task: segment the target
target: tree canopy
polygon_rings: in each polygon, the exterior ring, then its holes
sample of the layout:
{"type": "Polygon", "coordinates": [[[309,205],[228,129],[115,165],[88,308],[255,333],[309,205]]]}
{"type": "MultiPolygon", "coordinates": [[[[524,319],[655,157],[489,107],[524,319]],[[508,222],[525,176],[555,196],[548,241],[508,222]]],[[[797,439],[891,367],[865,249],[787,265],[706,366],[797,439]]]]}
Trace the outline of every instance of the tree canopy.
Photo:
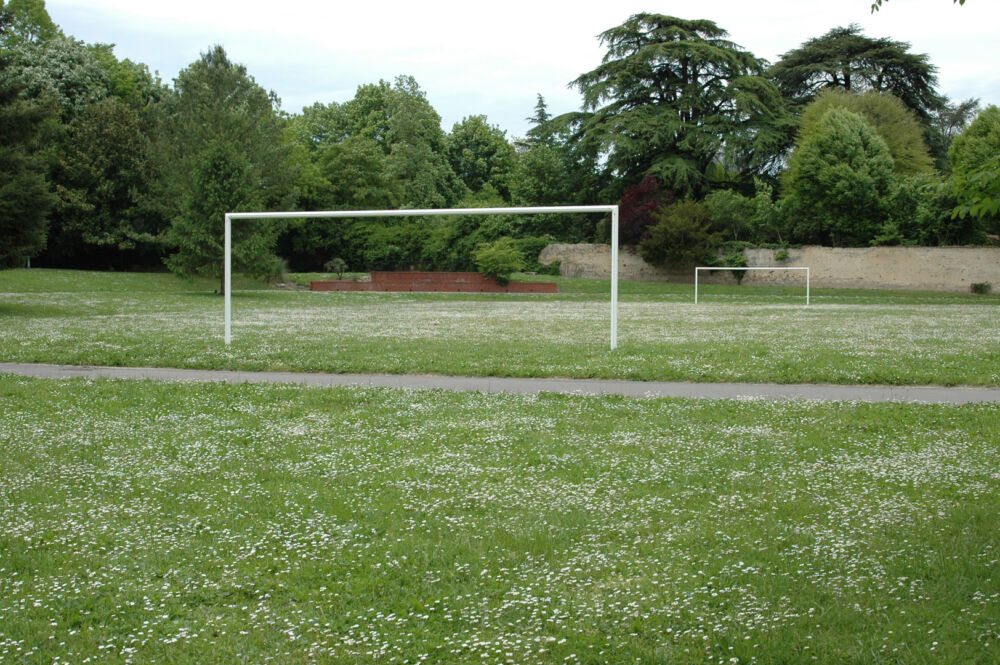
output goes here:
{"type": "Polygon", "coordinates": [[[893,162],[887,145],[860,115],[840,108],[830,108],[825,112],[813,131],[802,137],[790,160],[787,176],[788,189],[799,212],[798,226],[800,235],[810,242],[838,246],[863,246],[868,244],[886,219],[886,203],[892,182],[893,162]]]}
{"type": "MultiPolygon", "coordinates": [[[[0,268],[20,265],[43,249],[46,243],[47,217],[53,201],[45,176],[45,165],[38,155],[40,147],[40,129],[53,113],[53,107],[22,96],[22,85],[7,55],[0,53],[0,268]]],[[[1,25],[5,17],[0,17],[1,25]]]]}
{"type": "MultiPolygon", "coordinates": [[[[160,137],[153,150],[163,178],[158,196],[167,208],[164,215],[171,220],[170,240],[178,252],[168,260],[168,267],[182,274],[221,274],[222,213],[256,208],[289,209],[295,202],[293,176],[288,167],[288,147],[283,141],[282,124],[276,112],[277,98],[260,87],[241,65],[232,63],[221,46],[215,46],[177,76],[173,93],[157,109],[160,137]],[[229,195],[221,190],[224,186],[235,187],[229,195]],[[197,241],[184,240],[189,236],[201,239],[197,241]]],[[[268,259],[258,248],[273,242],[274,233],[266,224],[241,230],[236,242],[255,249],[240,253],[244,269],[261,274],[268,259]]]]}
{"type": "Polygon", "coordinates": [[[835,88],[822,91],[804,110],[800,120],[800,134],[806,136],[813,132],[828,109],[833,108],[845,109],[861,115],[886,143],[894,162],[894,170],[898,175],[928,174],[933,172],[933,165],[924,136],[924,131],[914,113],[905,107],[900,100],[890,94],[871,91],[859,94],[835,88]]]}
{"type": "MultiPolygon", "coordinates": [[[[584,95],[581,109],[553,117],[542,95],[522,102],[531,125],[524,137],[512,139],[472,108],[449,131],[412,75],[359,85],[351,99],[321,100],[295,113],[282,112],[275,95],[260,87],[244,66],[230,61],[223,47],[212,47],[165,86],[146,65],[118,58],[110,44],[88,44],[63,33],[47,13],[43,0],[0,0],[0,263],[58,267],[132,269],[169,265],[181,273],[220,274],[222,213],[245,208],[320,209],[586,204],[619,200],[622,242],[699,245],[718,236],[728,243],[936,244],[990,241],[987,232],[1000,230],[1000,147],[994,144],[994,109],[979,114],[979,100],[951,101],[939,94],[934,65],[904,42],[866,37],[856,25],[835,29],[788,52],[772,67],[737,44],[715,22],[638,13],[598,36],[606,52],[600,65],[571,82],[584,95]],[[666,207],[678,203],[670,223],[660,226],[666,207]]],[[[350,268],[471,269],[476,246],[510,236],[533,270],[536,251],[549,242],[608,242],[611,223],[584,214],[421,219],[353,220],[328,225],[304,219],[234,228],[237,266],[256,274],[273,271],[276,252],[296,270],[317,270],[337,257],[350,268]]]]}
{"type": "Polygon", "coordinates": [[[14,47],[21,44],[46,42],[62,34],[46,10],[44,0],[0,0],[0,14],[3,18],[0,22],[0,49],[14,47]]]}
{"type": "Polygon", "coordinates": [[[986,219],[992,232],[1000,233],[1000,107],[992,105],[982,111],[963,133],[955,138],[950,151],[956,193],[963,204],[955,211],[962,216],[968,214],[986,219]]]}
{"type": "Polygon", "coordinates": [[[451,133],[447,136],[445,146],[450,165],[456,174],[472,192],[478,192],[488,183],[506,200],[510,199],[510,182],[516,159],[515,150],[507,140],[505,131],[488,123],[484,115],[467,116],[459,123],[454,124],[451,133]]]}
{"type": "Polygon", "coordinates": [[[890,93],[899,98],[925,122],[944,100],[937,91],[937,71],[926,54],[910,53],[910,44],[885,38],[869,38],[856,23],[845,27],[837,27],[820,37],[808,40],[799,47],[784,54],[769,70],[770,76],[777,82],[785,96],[798,106],[808,104],[822,89],[837,88],[858,92],[873,91],[890,93]]]}
{"type": "Polygon", "coordinates": [[[583,94],[584,114],[570,119],[578,122],[580,140],[592,143],[605,158],[605,172],[620,182],[619,190],[652,175],[680,195],[700,195],[706,190],[710,164],[723,160],[739,163],[751,173],[767,168],[772,147],[780,143],[787,116],[778,90],[764,75],[764,62],[728,39],[725,31],[709,20],[688,20],[656,14],[635,14],[624,23],[599,35],[608,50],[601,65],[572,82],[583,94]]]}

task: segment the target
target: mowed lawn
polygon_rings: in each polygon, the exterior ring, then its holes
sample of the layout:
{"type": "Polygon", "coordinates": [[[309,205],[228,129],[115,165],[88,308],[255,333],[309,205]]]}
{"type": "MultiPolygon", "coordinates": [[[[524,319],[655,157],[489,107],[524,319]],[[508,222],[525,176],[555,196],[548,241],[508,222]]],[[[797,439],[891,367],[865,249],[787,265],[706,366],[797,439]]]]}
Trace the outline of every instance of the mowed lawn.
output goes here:
{"type": "Polygon", "coordinates": [[[233,345],[223,344],[223,302],[209,281],[184,282],[171,276],[36,270],[0,271],[0,360],[84,364],[343,372],[431,373],[459,375],[586,377],[656,380],[1000,385],[1000,297],[958,294],[813,290],[812,306],[804,307],[803,288],[703,287],[701,303],[694,306],[692,285],[622,283],[618,350],[610,351],[610,308],[607,281],[557,279],[562,294],[539,296],[432,294],[323,293],[238,287],[233,299],[233,345]]]}
{"type": "Polygon", "coordinates": [[[640,400],[554,395],[536,396],[274,386],[31,379],[6,376],[0,380],[0,657],[3,663],[781,663],[994,664],[1000,653],[1000,407],[745,401],[640,400]]]}

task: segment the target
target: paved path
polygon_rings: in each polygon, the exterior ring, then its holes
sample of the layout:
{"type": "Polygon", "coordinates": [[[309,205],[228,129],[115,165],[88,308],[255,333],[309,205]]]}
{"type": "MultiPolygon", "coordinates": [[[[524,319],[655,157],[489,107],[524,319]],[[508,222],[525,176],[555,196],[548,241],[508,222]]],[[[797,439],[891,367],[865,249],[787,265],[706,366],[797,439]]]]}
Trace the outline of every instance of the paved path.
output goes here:
{"type": "Polygon", "coordinates": [[[1000,388],[917,386],[878,386],[856,385],[656,382],[588,379],[549,379],[421,375],[339,374],[150,368],[103,367],[13,363],[0,363],[0,373],[46,378],[107,378],[179,381],[217,381],[233,383],[286,383],[316,386],[369,386],[415,389],[436,389],[460,391],[501,392],[526,394],[550,392],[591,395],[611,394],[632,397],[681,397],[711,399],[747,398],[879,402],[891,401],[958,404],[982,402],[1000,403],[1000,388]]]}

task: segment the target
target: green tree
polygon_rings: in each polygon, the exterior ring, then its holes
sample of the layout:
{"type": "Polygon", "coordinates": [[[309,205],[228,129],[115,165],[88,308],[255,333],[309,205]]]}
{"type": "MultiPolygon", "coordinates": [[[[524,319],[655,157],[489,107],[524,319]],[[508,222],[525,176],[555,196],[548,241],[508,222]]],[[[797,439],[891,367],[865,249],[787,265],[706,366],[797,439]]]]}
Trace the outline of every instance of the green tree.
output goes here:
{"type": "Polygon", "coordinates": [[[964,130],[980,111],[980,103],[978,98],[970,98],[959,102],[945,101],[939,108],[935,110],[929,124],[926,128],[928,145],[937,169],[944,173],[951,173],[951,165],[948,155],[953,140],[964,130]]]}
{"type": "Polygon", "coordinates": [[[548,111],[548,107],[543,96],[539,93],[537,97],[533,115],[525,119],[532,123],[532,127],[528,131],[524,142],[529,146],[546,145],[553,146],[552,128],[550,122],[552,116],[548,111]]]}
{"type": "MultiPolygon", "coordinates": [[[[572,134],[562,122],[555,122],[549,113],[544,98],[538,94],[533,116],[526,118],[532,125],[524,139],[517,142],[517,155],[510,181],[511,203],[524,206],[564,205],[594,203],[598,197],[596,192],[598,155],[596,150],[572,134]]],[[[595,225],[592,216],[559,214],[522,217],[525,231],[535,236],[548,235],[565,242],[588,242],[595,236],[595,225]]]]}
{"type": "Polygon", "coordinates": [[[120,60],[114,54],[114,46],[107,44],[96,44],[88,46],[97,61],[106,72],[108,90],[109,94],[128,106],[142,112],[165,97],[167,90],[158,77],[151,74],[145,64],[135,63],[128,59],[120,60]]]}
{"type": "Polygon", "coordinates": [[[708,195],[705,199],[705,203],[709,208],[712,227],[726,234],[729,240],[738,241],[750,241],[751,225],[751,220],[754,214],[754,201],[736,192],[729,190],[719,190],[708,195]]]}
{"type": "MultiPolygon", "coordinates": [[[[289,210],[295,204],[294,173],[290,172],[289,147],[283,140],[283,125],[275,110],[279,100],[259,87],[243,66],[232,63],[221,46],[215,46],[179,74],[173,91],[154,109],[159,123],[152,154],[162,175],[156,196],[165,204],[164,215],[172,221],[169,236],[179,255],[168,259],[168,266],[177,273],[222,274],[221,244],[224,213],[251,205],[265,209],[289,210]],[[235,186],[233,196],[226,196],[221,188],[235,186]],[[213,268],[204,264],[208,257],[218,264],[213,268]],[[193,233],[193,227],[202,224],[204,233],[193,233]],[[216,175],[210,169],[213,164],[224,170],[216,175]],[[211,197],[204,203],[197,202],[206,195],[211,197]]],[[[244,250],[237,265],[256,274],[264,274],[273,264],[258,247],[273,246],[276,224],[254,224],[242,242],[254,251],[244,250]],[[251,265],[250,259],[261,261],[260,265],[251,265]]]]}
{"type": "Polygon", "coordinates": [[[562,117],[564,122],[580,124],[579,140],[591,143],[591,150],[605,156],[601,161],[606,176],[614,178],[618,189],[637,183],[647,174],[653,174],[665,187],[683,195],[699,195],[706,190],[708,167],[724,156],[729,164],[738,165],[747,178],[773,165],[772,150],[784,137],[784,105],[777,88],[763,76],[763,62],[726,38],[727,33],[711,21],[682,19],[655,14],[636,14],[621,25],[601,33],[600,40],[608,49],[601,65],[572,82],[583,93],[585,114],[562,117]]]}
{"type": "Polygon", "coordinates": [[[974,121],[953,141],[949,155],[954,176],[954,189],[960,204],[955,211],[956,215],[963,217],[967,215],[982,218],[991,232],[1000,232],[1000,107],[991,105],[981,111],[974,121]]]}
{"type": "Polygon", "coordinates": [[[931,174],[934,168],[924,136],[924,130],[913,111],[909,109],[897,98],[890,94],[871,91],[861,94],[839,89],[828,89],[820,92],[814,100],[805,109],[800,119],[800,134],[808,136],[830,108],[839,108],[851,111],[863,117],[886,143],[894,162],[895,173],[899,175],[931,174]]]}
{"type": "Polygon", "coordinates": [[[317,102],[310,106],[303,108],[301,113],[291,116],[286,124],[291,143],[304,147],[314,154],[324,146],[343,140],[346,136],[346,114],[344,108],[335,102],[326,105],[317,102]]]}
{"type": "MultiPolygon", "coordinates": [[[[53,107],[25,98],[19,78],[7,55],[0,52],[0,267],[19,266],[44,248],[46,241],[47,216],[53,201],[46,178],[46,166],[38,156],[40,128],[54,111],[53,107]]],[[[4,24],[4,17],[0,16],[0,27],[4,24]]]]}
{"type": "MultiPolygon", "coordinates": [[[[167,238],[177,251],[166,259],[166,265],[174,273],[185,276],[198,275],[220,278],[220,293],[224,293],[224,217],[227,212],[259,209],[262,204],[252,163],[228,141],[220,140],[211,142],[200,151],[193,163],[193,186],[185,195],[179,215],[172,222],[167,238]]],[[[257,277],[266,276],[271,267],[277,230],[275,225],[250,223],[234,223],[232,251],[233,271],[242,271],[257,277]]]]}
{"type": "Polygon", "coordinates": [[[952,213],[958,204],[952,180],[941,183],[940,178],[924,175],[915,175],[897,179],[892,188],[887,202],[888,220],[873,244],[914,244],[928,246],[982,244],[986,239],[980,220],[972,217],[955,217],[952,213]]]}
{"type": "Polygon", "coordinates": [[[26,43],[39,43],[48,41],[62,34],[47,12],[44,0],[0,0],[0,36],[0,50],[26,43]]]}
{"type": "Polygon", "coordinates": [[[515,167],[516,155],[514,148],[506,139],[505,131],[487,123],[485,116],[473,115],[465,118],[459,123],[454,124],[451,133],[447,136],[445,145],[449,163],[456,174],[472,192],[478,192],[488,183],[509,203],[510,199],[510,189],[512,173],[515,167]]]}
{"type": "Polygon", "coordinates": [[[399,196],[394,182],[390,180],[387,168],[388,157],[374,140],[361,135],[354,135],[340,142],[327,145],[321,151],[317,161],[321,174],[330,183],[325,194],[323,207],[331,209],[387,209],[397,207],[399,196]]]}
{"type": "Polygon", "coordinates": [[[17,69],[25,90],[24,94],[32,98],[52,98],[57,102],[63,124],[68,125],[77,114],[89,105],[109,95],[110,83],[107,71],[98,60],[94,51],[82,42],[71,38],[58,36],[45,42],[20,42],[10,50],[13,67],[17,69]]]}
{"type": "Polygon", "coordinates": [[[867,246],[880,231],[887,218],[886,204],[892,181],[893,161],[885,143],[860,115],[839,108],[831,108],[823,115],[813,131],[801,139],[790,160],[786,185],[794,203],[798,218],[795,230],[799,240],[837,246],[867,246]]]}
{"type": "Polygon", "coordinates": [[[467,189],[453,171],[446,156],[445,139],[440,118],[413,77],[399,75],[392,84],[384,81],[359,87],[354,98],[340,106],[338,117],[329,117],[327,134],[337,142],[350,137],[362,137],[375,142],[386,155],[386,175],[399,206],[420,208],[449,207],[464,195],[467,189]]]}
{"type": "Polygon", "coordinates": [[[468,190],[448,163],[445,147],[445,136],[440,126],[441,118],[429,103],[413,77],[397,77],[387,109],[389,117],[386,139],[389,146],[387,169],[389,178],[400,193],[400,205],[422,208],[452,207],[468,190]]]}
{"type": "Polygon", "coordinates": [[[800,108],[811,102],[820,91],[829,88],[842,88],[849,91],[862,92],[871,90],[893,94],[918,115],[922,122],[926,122],[944,101],[937,91],[936,69],[925,54],[910,53],[910,44],[885,38],[871,38],[864,35],[857,24],[846,27],[834,28],[821,37],[810,39],[797,48],[786,53],[769,69],[769,74],[778,84],[785,96],[800,108]]]}
{"type": "Polygon", "coordinates": [[[151,265],[158,263],[162,245],[161,235],[165,229],[163,218],[147,207],[149,186],[153,178],[147,137],[138,111],[112,96],[92,104],[79,113],[67,129],[67,135],[51,175],[60,199],[58,210],[59,223],[55,225],[46,254],[49,260],[59,265],[126,268],[138,264],[151,265]]]}

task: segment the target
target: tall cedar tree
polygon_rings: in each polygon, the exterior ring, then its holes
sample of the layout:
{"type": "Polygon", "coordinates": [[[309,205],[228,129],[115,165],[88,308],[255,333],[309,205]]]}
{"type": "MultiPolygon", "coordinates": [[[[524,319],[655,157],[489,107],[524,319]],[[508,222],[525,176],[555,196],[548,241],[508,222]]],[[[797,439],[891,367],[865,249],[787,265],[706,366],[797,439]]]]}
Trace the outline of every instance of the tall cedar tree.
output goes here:
{"type": "Polygon", "coordinates": [[[871,90],[893,94],[926,123],[945,100],[937,91],[936,67],[931,64],[928,55],[909,53],[910,44],[885,38],[871,38],[864,35],[857,23],[846,27],[837,27],[820,37],[808,40],[799,47],[784,54],[769,70],[769,74],[778,84],[784,95],[800,108],[810,102],[819,91],[828,88],[839,88],[860,93],[871,90]]]}
{"type": "Polygon", "coordinates": [[[633,16],[624,23],[599,35],[608,50],[601,65],[572,82],[583,93],[585,113],[568,119],[580,122],[580,141],[591,141],[605,157],[604,172],[626,187],[651,174],[680,196],[699,196],[707,190],[709,165],[722,161],[726,169],[738,168],[745,179],[771,168],[789,122],[778,88],[763,76],[765,63],[726,38],[728,33],[709,20],[686,20],[669,16],[642,13],[633,16]]]}

